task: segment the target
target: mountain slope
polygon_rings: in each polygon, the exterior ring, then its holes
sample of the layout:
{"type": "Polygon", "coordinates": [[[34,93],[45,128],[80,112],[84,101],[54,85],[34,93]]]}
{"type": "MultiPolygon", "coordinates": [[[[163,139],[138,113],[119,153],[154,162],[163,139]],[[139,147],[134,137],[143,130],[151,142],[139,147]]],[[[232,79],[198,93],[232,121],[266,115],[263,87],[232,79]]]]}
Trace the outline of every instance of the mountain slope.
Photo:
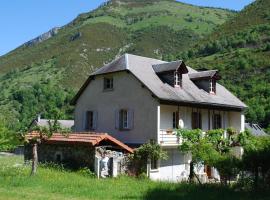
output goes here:
{"type": "Polygon", "coordinates": [[[107,63],[116,57],[126,52],[157,58],[169,57],[189,47],[207,34],[212,32],[216,26],[223,23],[236,14],[234,12],[220,9],[197,7],[169,0],[112,0],[92,12],[81,14],[77,18],[48,37],[41,37],[16,49],[0,58],[0,87],[1,91],[0,98],[0,115],[8,116],[15,123],[20,121],[19,126],[26,126],[37,113],[42,112],[45,117],[52,118],[56,116],[63,118],[71,118],[72,110],[68,103],[75,92],[82,84],[91,72],[107,63]]]}
{"type": "Polygon", "coordinates": [[[222,25],[214,32],[199,42],[192,48],[187,51],[175,56],[178,57],[186,57],[188,60],[188,64],[198,68],[218,68],[223,76],[222,82],[243,100],[248,104],[249,108],[247,112],[247,120],[250,122],[255,122],[270,130],[270,0],[257,0],[257,1],[248,6],[231,20],[222,25]]]}

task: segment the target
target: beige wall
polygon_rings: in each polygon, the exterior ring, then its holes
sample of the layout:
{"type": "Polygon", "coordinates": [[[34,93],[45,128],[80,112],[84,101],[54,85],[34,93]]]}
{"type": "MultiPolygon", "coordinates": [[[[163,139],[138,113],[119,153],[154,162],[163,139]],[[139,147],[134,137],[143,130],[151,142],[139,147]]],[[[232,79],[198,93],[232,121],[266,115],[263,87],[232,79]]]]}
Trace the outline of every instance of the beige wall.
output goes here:
{"type": "Polygon", "coordinates": [[[113,76],[114,82],[114,87],[113,91],[103,92],[103,76],[98,76],[92,81],[90,83],[78,100],[75,109],[75,131],[84,131],[84,117],[87,110],[97,111],[98,113],[97,127],[96,132],[105,132],[126,143],[144,143],[151,139],[157,139],[157,134],[158,126],[157,119],[158,101],[154,99],[148,89],[142,87],[140,82],[131,74],[126,72],[117,72],[108,76],[113,76]],[[115,128],[115,112],[120,109],[132,109],[134,112],[134,129],[127,131],[120,131],[115,128]]]}
{"type": "MultiPolygon", "coordinates": [[[[241,112],[223,111],[214,110],[210,110],[210,129],[212,129],[212,117],[213,113],[220,113],[222,118],[222,128],[226,129],[224,128],[232,127],[238,130],[239,131],[243,131],[244,120],[244,116],[241,112]]],[[[160,108],[160,129],[169,129],[173,127],[173,122],[172,124],[173,116],[173,112],[174,112],[178,111],[178,106],[168,105],[161,105],[160,108]]],[[[184,124],[184,128],[189,129],[191,129],[191,118],[192,108],[190,107],[185,107],[179,106],[179,120],[183,120],[184,124]]],[[[208,110],[206,109],[199,109],[199,110],[202,114],[202,129],[206,131],[209,127],[208,122],[208,110]]],[[[198,110],[194,108],[194,111],[198,110]]]]}
{"type": "Polygon", "coordinates": [[[229,115],[229,123],[230,127],[232,127],[239,131],[244,131],[245,116],[244,115],[242,112],[230,112],[229,115]]]}

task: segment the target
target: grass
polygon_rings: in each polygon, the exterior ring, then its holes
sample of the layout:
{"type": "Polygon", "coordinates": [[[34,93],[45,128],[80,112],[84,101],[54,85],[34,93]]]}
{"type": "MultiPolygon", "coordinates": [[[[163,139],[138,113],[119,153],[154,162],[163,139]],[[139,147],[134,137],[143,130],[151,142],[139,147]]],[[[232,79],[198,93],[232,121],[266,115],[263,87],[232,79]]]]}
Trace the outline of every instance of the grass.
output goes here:
{"type": "Polygon", "coordinates": [[[23,165],[23,157],[13,156],[15,157],[0,157],[0,199],[11,200],[22,199],[31,199],[42,200],[55,199],[59,200],[66,199],[74,199],[78,200],[91,199],[161,199],[183,199],[187,200],[192,199],[211,200],[217,199],[244,200],[255,199],[259,200],[268,199],[269,194],[265,193],[254,193],[236,192],[231,189],[213,185],[207,185],[203,186],[183,184],[154,182],[149,180],[126,177],[115,178],[113,179],[100,180],[88,177],[75,172],[71,172],[52,168],[39,167],[37,175],[33,177],[29,176],[31,167],[23,165]]]}

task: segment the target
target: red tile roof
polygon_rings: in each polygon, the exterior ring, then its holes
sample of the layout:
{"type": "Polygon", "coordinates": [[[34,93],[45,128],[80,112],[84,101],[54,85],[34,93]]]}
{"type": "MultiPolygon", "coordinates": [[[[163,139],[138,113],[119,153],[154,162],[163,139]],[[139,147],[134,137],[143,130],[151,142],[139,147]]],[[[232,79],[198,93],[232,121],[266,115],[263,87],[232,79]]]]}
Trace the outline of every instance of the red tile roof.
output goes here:
{"type": "MultiPolygon", "coordinates": [[[[80,143],[89,144],[93,146],[99,145],[101,141],[108,141],[120,147],[130,153],[133,153],[133,149],[129,147],[123,143],[106,133],[85,132],[84,132],[80,132],[76,133],[73,133],[65,135],[60,133],[55,133],[49,138],[45,138],[45,142],[48,143],[58,143],[62,142],[67,143],[80,143]]],[[[40,134],[37,132],[32,132],[28,134],[27,133],[26,138],[27,140],[31,140],[31,139],[40,137],[40,134]]]]}

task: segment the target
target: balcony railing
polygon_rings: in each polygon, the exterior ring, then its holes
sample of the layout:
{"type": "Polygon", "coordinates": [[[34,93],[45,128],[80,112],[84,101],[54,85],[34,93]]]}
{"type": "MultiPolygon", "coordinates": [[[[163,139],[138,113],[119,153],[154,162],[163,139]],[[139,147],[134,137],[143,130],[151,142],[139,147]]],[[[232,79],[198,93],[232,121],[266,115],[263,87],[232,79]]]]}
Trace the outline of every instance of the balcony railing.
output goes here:
{"type": "Polygon", "coordinates": [[[159,131],[159,141],[160,145],[165,146],[172,146],[181,144],[181,139],[180,137],[176,135],[176,131],[172,130],[168,130],[162,129],[159,131]]]}

